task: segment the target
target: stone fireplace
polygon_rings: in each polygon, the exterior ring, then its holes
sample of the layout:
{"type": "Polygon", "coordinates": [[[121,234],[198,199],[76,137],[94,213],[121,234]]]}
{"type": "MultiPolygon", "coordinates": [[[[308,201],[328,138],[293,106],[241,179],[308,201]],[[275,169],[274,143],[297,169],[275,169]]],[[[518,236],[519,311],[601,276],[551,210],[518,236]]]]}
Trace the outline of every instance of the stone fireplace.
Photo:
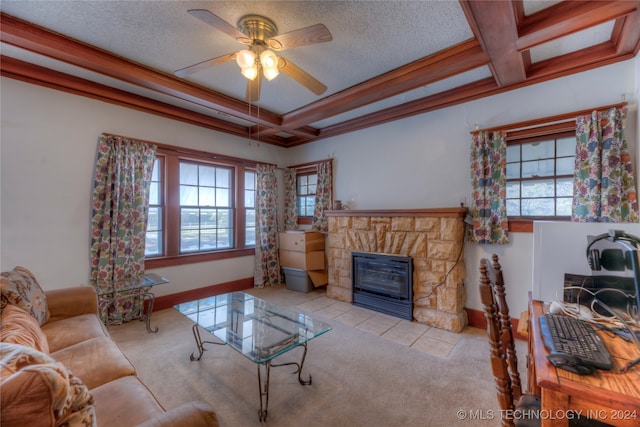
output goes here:
{"type": "Polygon", "coordinates": [[[466,272],[463,252],[466,208],[441,208],[437,209],[402,210],[344,210],[327,212],[329,227],[327,251],[329,279],[327,290],[327,297],[352,303],[352,276],[351,252],[369,252],[412,257],[413,261],[413,319],[418,322],[456,332],[460,332],[467,323],[467,316],[464,307],[466,300],[464,281],[466,272]]]}

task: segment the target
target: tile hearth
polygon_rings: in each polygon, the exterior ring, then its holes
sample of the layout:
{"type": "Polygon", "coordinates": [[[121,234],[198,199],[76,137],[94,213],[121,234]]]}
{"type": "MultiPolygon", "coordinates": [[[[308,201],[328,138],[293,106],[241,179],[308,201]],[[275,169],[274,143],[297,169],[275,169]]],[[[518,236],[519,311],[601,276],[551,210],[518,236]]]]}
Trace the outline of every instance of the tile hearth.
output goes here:
{"type": "Polygon", "coordinates": [[[325,288],[320,288],[306,294],[288,290],[283,286],[268,288],[256,288],[245,291],[261,298],[282,305],[293,305],[300,309],[308,311],[313,314],[336,320],[342,323],[385,338],[411,348],[446,359],[463,335],[420,323],[401,319],[356,306],[327,297],[325,288]]]}

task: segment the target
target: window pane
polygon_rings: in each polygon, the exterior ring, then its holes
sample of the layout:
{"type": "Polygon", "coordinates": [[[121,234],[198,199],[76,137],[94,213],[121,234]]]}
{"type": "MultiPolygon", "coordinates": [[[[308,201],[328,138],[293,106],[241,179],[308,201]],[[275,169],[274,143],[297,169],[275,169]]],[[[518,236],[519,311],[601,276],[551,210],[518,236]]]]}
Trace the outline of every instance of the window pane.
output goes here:
{"type": "Polygon", "coordinates": [[[199,213],[199,209],[181,209],[181,228],[186,229],[184,228],[198,229],[200,222],[199,213]]]}
{"type": "Polygon", "coordinates": [[[255,233],[255,227],[251,228],[250,229],[248,225],[246,229],[245,240],[245,245],[248,246],[255,246],[256,242],[255,233]]]}
{"type": "Polygon", "coordinates": [[[152,205],[156,205],[160,203],[160,196],[159,189],[160,187],[158,182],[152,182],[150,183],[149,196],[149,204],[152,205]]]}
{"type": "Polygon", "coordinates": [[[564,198],[558,198],[556,202],[557,208],[557,210],[556,215],[561,216],[571,216],[572,212],[572,198],[570,197],[566,198],[562,197],[564,198]]]}
{"type": "Polygon", "coordinates": [[[252,191],[248,190],[246,191],[245,192],[245,207],[248,208],[255,208],[255,191],[252,191]]]}
{"type": "Polygon", "coordinates": [[[563,196],[572,198],[573,194],[573,178],[565,178],[563,179],[558,179],[556,183],[556,196],[561,197],[563,196]]]}
{"type": "Polygon", "coordinates": [[[186,230],[182,229],[180,235],[180,252],[193,252],[199,250],[199,234],[198,230],[186,230]]]}
{"type": "Polygon", "coordinates": [[[218,232],[217,236],[216,243],[218,249],[229,248],[231,247],[231,241],[230,234],[228,229],[219,229],[218,232]]]}
{"type": "Polygon", "coordinates": [[[154,161],[154,163],[152,172],[151,181],[155,181],[156,182],[160,180],[160,172],[159,170],[160,166],[160,162],[158,158],[157,157],[154,161]]]}
{"type": "Polygon", "coordinates": [[[507,162],[520,162],[520,145],[510,145],[512,146],[507,146],[507,162]]]}
{"type": "Polygon", "coordinates": [[[543,160],[522,162],[522,177],[525,178],[531,177],[554,176],[554,162],[553,158],[548,160],[543,160]]]}
{"type": "Polygon", "coordinates": [[[522,216],[555,216],[554,203],[554,199],[550,198],[545,199],[522,199],[522,216]]]}
{"type": "Polygon", "coordinates": [[[204,229],[206,230],[201,230],[200,235],[200,250],[211,250],[216,249],[216,230],[204,229]]]}
{"type": "Polygon", "coordinates": [[[228,189],[223,189],[217,188],[215,192],[215,206],[223,207],[227,207],[230,206],[230,190],[228,189]]]}
{"type": "Polygon", "coordinates": [[[576,145],[576,137],[569,137],[567,138],[558,139],[557,141],[556,156],[561,157],[568,156],[575,157],[576,145]]]}
{"type": "Polygon", "coordinates": [[[156,231],[161,229],[162,220],[161,215],[161,211],[159,207],[149,207],[148,213],[147,230],[150,231],[156,231]]]}
{"type": "Polygon", "coordinates": [[[541,159],[550,158],[554,158],[554,141],[536,142],[522,145],[522,161],[541,159]]]}
{"type": "Polygon", "coordinates": [[[229,169],[225,168],[217,168],[216,171],[216,187],[230,188],[231,186],[231,174],[229,169]]]}
{"type": "Polygon", "coordinates": [[[203,186],[213,187],[216,185],[215,176],[216,172],[216,168],[210,166],[206,166],[200,165],[199,168],[199,180],[198,185],[203,186]]]}
{"type": "Polygon", "coordinates": [[[145,256],[156,256],[162,254],[162,235],[161,231],[147,231],[145,239],[145,256]]]}
{"type": "Polygon", "coordinates": [[[255,190],[256,186],[255,183],[256,177],[256,173],[254,172],[245,172],[245,189],[248,190],[255,190]]]}
{"type": "Polygon", "coordinates": [[[180,206],[198,206],[198,198],[197,187],[181,185],[180,188],[180,206]]]}
{"type": "Polygon", "coordinates": [[[518,178],[520,177],[520,163],[507,163],[506,168],[506,173],[507,179],[518,178]]]}
{"type": "Polygon", "coordinates": [[[519,199],[515,200],[508,199],[507,198],[506,203],[507,216],[520,216],[520,201],[519,199]]]}
{"type": "Polygon", "coordinates": [[[311,183],[308,187],[307,195],[308,194],[314,194],[316,193],[316,189],[317,185],[315,184],[311,185],[311,183]]]}
{"type": "Polygon", "coordinates": [[[540,180],[538,181],[528,181],[522,182],[522,196],[520,196],[524,198],[541,197],[554,197],[554,180],[540,180]]]}
{"type": "Polygon", "coordinates": [[[514,183],[507,183],[506,188],[506,198],[519,198],[520,196],[520,185],[519,181],[514,183]]]}
{"type": "Polygon", "coordinates": [[[200,228],[216,228],[216,209],[201,209],[200,214],[200,228]]]}
{"type": "Polygon", "coordinates": [[[231,216],[231,210],[228,210],[220,209],[218,210],[217,211],[217,227],[220,228],[231,228],[232,223],[231,216]]]}
{"type": "Polygon", "coordinates": [[[245,219],[246,217],[246,226],[249,227],[255,228],[256,220],[255,210],[248,210],[247,209],[245,219]]]}
{"type": "Polygon", "coordinates": [[[308,175],[308,185],[314,185],[314,187],[317,183],[317,174],[311,174],[313,175],[308,175]]]}
{"type": "Polygon", "coordinates": [[[566,157],[562,158],[558,158],[556,161],[556,175],[570,175],[574,173],[575,165],[575,157],[566,157]]]}
{"type": "Polygon", "coordinates": [[[216,192],[215,188],[209,187],[199,187],[199,201],[198,206],[216,206],[215,200],[215,196],[216,192]]]}
{"type": "Polygon", "coordinates": [[[186,185],[197,185],[198,181],[198,166],[195,164],[180,162],[180,183],[186,185]]]}

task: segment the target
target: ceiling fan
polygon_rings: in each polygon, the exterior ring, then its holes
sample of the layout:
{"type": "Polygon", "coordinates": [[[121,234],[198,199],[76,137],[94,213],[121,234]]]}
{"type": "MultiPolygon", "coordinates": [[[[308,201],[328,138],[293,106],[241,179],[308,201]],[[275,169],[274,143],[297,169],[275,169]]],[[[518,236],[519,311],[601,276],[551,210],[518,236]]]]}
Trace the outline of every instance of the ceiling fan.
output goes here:
{"type": "Polygon", "coordinates": [[[246,15],[239,20],[236,28],[206,9],[191,9],[188,13],[249,47],[238,52],[228,53],[178,70],[174,73],[179,77],[184,77],[207,68],[234,60],[238,63],[242,73],[247,79],[246,102],[255,102],[259,100],[261,83],[263,74],[268,80],[276,77],[281,71],[317,95],[324,93],[327,87],[319,81],[284,57],[275,55],[274,51],[279,51],[300,46],[331,41],[333,37],[324,24],[317,24],[282,34],[278,34],[276,25],[268,18],[258,15],[246,15]]]}

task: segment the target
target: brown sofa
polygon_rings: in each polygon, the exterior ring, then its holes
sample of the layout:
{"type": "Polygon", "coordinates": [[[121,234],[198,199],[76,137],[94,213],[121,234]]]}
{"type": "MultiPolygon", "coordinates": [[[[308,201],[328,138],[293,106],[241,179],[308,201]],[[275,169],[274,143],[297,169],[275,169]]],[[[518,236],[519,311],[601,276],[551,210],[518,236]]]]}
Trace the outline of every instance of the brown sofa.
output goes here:
{"type": "Polygon", "coordinates": [[[42,312],[42,302],[35,298],[31,306],[24,304],[23,292],[5,293],[10,284],[3,272],[2,315],[0,354],[1,358],[0,406],[2,425],[6,427],[14,425],[45,426],[59,425],[140,426],[218,426],[216,415],[209,406],[201,402],[193,402],[165,411],[141,380],[137,377],[135,368],[109,335],[98,315],[97,295],[93,287],[85,286],[43,292],[46,312],[42,312]],[[40,315],[31,312],[40,304],[40,315]]]}

